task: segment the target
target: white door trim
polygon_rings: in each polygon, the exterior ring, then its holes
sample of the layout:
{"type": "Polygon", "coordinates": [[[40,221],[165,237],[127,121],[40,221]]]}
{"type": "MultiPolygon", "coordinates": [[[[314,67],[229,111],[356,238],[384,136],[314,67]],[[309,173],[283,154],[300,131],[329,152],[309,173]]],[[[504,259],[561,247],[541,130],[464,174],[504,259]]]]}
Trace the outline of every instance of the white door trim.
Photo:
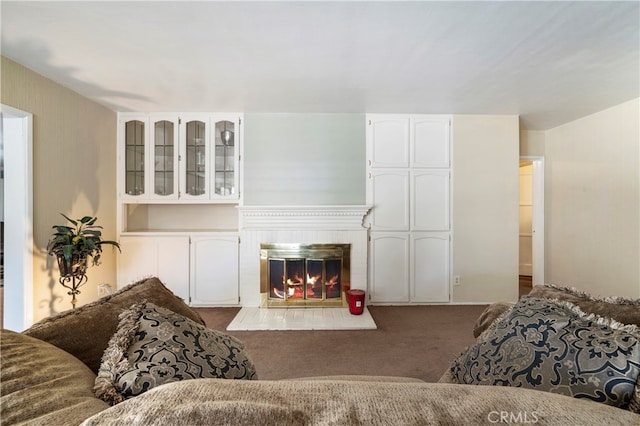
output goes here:
{"type": "Polygon", "coordinates": [[[533,186],[532,190],[533,196],[532,221],[532,277],[533,285],[541,285],[545,283],[545,249],[544,212],[544,157],[540,156],[521,156],[520,159],[533,162],[533,186]]]}
{"type": "Polygon", "coordinates": [[[32,129],[33,117],[30,113],[0,104],[1,109],[5,172],[4,205],[4,219],[10,225],[5,227],[5,267],[3,320],[3,327],[16,331],[22,331],[33,323],[33,207],[32,154],[33,134],[32,129]]]}

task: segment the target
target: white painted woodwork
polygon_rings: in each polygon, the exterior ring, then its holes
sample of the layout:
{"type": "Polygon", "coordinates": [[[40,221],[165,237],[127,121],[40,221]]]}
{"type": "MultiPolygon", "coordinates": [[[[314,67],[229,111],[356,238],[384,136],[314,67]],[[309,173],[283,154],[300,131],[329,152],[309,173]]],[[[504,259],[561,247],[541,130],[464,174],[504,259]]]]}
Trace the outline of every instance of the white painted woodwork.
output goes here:
{"type": "Polygon", "coordinates": [[[372,230],[391,231],[389,230],[404,231],[409,231],[410,207],[410,179],[408,170],[404,169],[373,169],[370,173],[369,179],[370,183],[367,185],[369,194],[368,201],[373,207],[369,219],[372,230]]]}
{"type": "Polygon", "coordinates": [[[370,253],[370,302],[381,302],[385,303],[400,302],[406,303],[410,301],[409,294],[409,277],[410,237],[408,233],[398,232],[390,233],[376,232],[371,234],[370,253]]]}
{"type": "Polygon", "coordinates": [[[185,235],[121,235],[120,242],[122,253],[119,257],[118,270],[118,286],[121,287],[146,277],[156,276],[174,293],[186,301],[189,301],[189,236],[185,235]]]}
{"type": "Polygon", "coordinates": [[[179,196],[179,157],[180,153],[179,148],[179,120],[177,114],[154,114],[149,117],[148,131],[150,135],[148,144],[149,186],[148,193],[150,199],[165,200],[177,200],[179,196]],[[158,194],[156,190],[157,183],[156,175],[156,171],[162,171],[162,166],[156,152],[155,142],[157,130],[155,124],[162,121],[167,121],[173,124],[173,131],[171,136],[173,137],[173,155],[171,159],[173,167],[173,191],[171,194],[163,195],[158,194]]]}
{"type": "Polygon", "coordinates": [[[148,115],[127,113],[119,115],[117,135],[118,139],[117,154],[118,159],[117,163],[118,189],[118,196],[119,200],[130,202],[136,202],[148,198],[151,182],[149,173],[151,160],[149,152],[150,148],[149,143],[149,120],[148,115]],[[126,189],[126,177],[127,161],[131,162],[134,159],[127,159],[126,142],[126,124],[133,121],[139,121],[143,123],[144,128],[143,132],[144,158],[142,162],[144,170],[143,188],[141,188],[141,193],[137,194],[128,193],[126,189]]]}
{"type": "Polygon", "coordinates": [[[451,264],[450,259],[450,237],[448,232],[444,233],[411,233],[411,250],[412,254],[410,258],[411,302],[448,302],[450,297],[449,290],[451,264]]]}
{"type": "Polygon", "coordinates": [[[362,205],[335,206],[239,206],[240,218],[240,298],[242,306],[260,307],[260,260],[259,256],[261,243],[300,243],[304,244],[321,243],[332,243],[351,244],[351,269],[350,284],[353,289],[367,289],[368,257],[367,230],[363,225],[363,219],[371,207],[362,205]]]}
{"type": "Polygon", "coordinates": [[[210,195],[211,163],[211,153],[212,149],[211,138],[212,129],[210,123],[210,117],[206,114],[184,114],[180,116],[181,121],[180,130],[180,184],[180,199],[185,201],[202,200],[208,200],[210,195]],[[189,193],[187,174],[187,159],[189,155],[194,155],[188,153],[187,145],[186,141],[188,124],[192,122],[200,122],[204,124],[205,133],[203,142],[205,147],[204,170],[197,173],[203,179],[205,187],[204,193],[197,195],[189,193]]]}
{"type": "Polygon", "coordinates": [[[5,223],[4,232],[4,279],[3,296],[0,301],[3,305],[2,310],[2,327],[18,332],[22,331],[32,325],[34,320],[33,297],[34,255],[33,220],[33,114],[2,104],[1,108],[4,167],[3,219],[5,223]]]}
{"type": "Polygon", "coordinates": [[[450,167],[450,126],[448,118],[443,119],[439,117],[431,117],[427,118],[415,118],[411,120],[411,167],[444,168],[450,167]]]}
{"type": "Polygon", "coordinates": [[[414,231],[448,231],[450,227],[450,176],[449,171],[431,170],[413,170],[411,174],[411,229],[414,231]]]}
{"type": "Polygon", "coordinates": [[[197,236],[191,237],[191,297],[190,302],[192,306],[237,305],[239,300],[238,275],[239,246],[238,245],[238,233],[221,233],[217,235],[197,236]]]}
{"type": "Polygon", "coordinates": [[[240,198],[240,155],[242,148],[243,137],[241,113],[156,113],[152,114],[132,113],[118,113],[118,120],[118,199],[120,204],[129,203],[153,204],[158,203],[238,203],[240,198]],[[166,120],[174,123],[174,187],[175,193],[169,196],[155,195],[154,173],[156,165],[154,143],[154,123],[160,120],[166,120]],[[213,191],[215,171],[215,140],[213,136],[216,123],[223,120],[229,121],[234,124],[234,157],[232,161],[234,173],[234,192],[227,194],[217,194],[213,191]],[[137,195],[128,194],[125,188],[126,156],[125,123],[134,120],[144,123],[144,191],[137,195]],[[187,122],[198,121],[204,123],[205,129],[204,141],[205,149],[204,167],[199,174],[203,179],[205,188],[204,193],[196,195],[187,193],[188,186],[186,173],[187,161],[187,148],[186,144],[187,122]]]}
{"type": "Polygon", "coordinates": [[[374,167],[407,167],[409,164],[410,151],[409,142],[410,131],[408,118],[399,118],[392,116],[368,116],[372,123],[368,126],[369,152],[369,166],[374,167]]]}
{"type": "Polygon", "coordinates": [[[432,115],[377,115],[367,115],[367,203],[372,205],[372,209],[366,220],[370,227],[370,260],[369,283],[371,301],[375,303],[441,303],[450,301],[451,269],[451,153],[450,116],[432,115]],[[385,158],[405,159],[405,146],[409,147],[409,164],[398,161],[384,162],[385,158]],[[408,145],[405,144],[407,127],[409,131],[408,145]]]}

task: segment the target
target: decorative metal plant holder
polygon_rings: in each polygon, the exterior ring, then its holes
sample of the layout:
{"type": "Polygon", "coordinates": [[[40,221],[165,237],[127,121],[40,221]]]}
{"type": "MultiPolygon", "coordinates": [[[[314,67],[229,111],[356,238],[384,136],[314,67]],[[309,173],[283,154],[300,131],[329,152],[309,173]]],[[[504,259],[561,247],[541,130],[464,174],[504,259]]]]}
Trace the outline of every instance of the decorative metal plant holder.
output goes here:
{"type": "Polygon", "coordinates": [[[77,302],[77,296],[80,292],[79,288],[85,284],[88,280],[86,275],[87,263],[87,257],[73,256],[70,261],[65,259],[64,255],[60,254],[56,256],[60,273],[59,282],[61,285],[69,290],[67,294],[72,295],[72,306],[75,310],[77,302]]]}

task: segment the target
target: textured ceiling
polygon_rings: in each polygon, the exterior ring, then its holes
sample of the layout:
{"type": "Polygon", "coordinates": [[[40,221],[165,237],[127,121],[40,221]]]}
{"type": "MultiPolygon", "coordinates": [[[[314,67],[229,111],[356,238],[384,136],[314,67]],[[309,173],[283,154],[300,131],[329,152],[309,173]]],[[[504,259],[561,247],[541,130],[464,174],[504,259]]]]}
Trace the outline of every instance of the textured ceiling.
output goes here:
{"type": "Polygon", "coordinates": [[[178,2],[174,1],[94,2],[15,2],[1,1],[1,54],[116,111],[344,112],[518,114],[528,129],[547,129],[640,96],[640,2],[178,2]]]}

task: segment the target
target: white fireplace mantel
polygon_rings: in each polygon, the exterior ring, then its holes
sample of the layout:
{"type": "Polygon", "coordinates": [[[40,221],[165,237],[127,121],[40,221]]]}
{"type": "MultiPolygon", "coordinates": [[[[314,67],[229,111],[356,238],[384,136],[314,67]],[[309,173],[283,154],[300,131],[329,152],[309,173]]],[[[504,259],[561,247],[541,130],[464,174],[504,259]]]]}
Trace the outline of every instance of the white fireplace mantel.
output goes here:
{"type": "Polygon", "coordinates": [[[335,205],[331,206],[245,206],[239,207],[240,213],[240,229],[314,229],[319,230],[323,229],[330,230],[361,230],[366,227],[363,223],[364,218],[372,206],[360,205],[335,205]]]}
{"type": "Polygon", "coordinates": [[[242,306],[260,306],[260,247],[262,243],[339,243],[351,245],[351,288],[366,289],[367,283],[367,245],[368,227],[362,222],[372,206],[358,205],[336,205],[332,206],[239,206],[240,226],[240,301],[242,306]]]}

